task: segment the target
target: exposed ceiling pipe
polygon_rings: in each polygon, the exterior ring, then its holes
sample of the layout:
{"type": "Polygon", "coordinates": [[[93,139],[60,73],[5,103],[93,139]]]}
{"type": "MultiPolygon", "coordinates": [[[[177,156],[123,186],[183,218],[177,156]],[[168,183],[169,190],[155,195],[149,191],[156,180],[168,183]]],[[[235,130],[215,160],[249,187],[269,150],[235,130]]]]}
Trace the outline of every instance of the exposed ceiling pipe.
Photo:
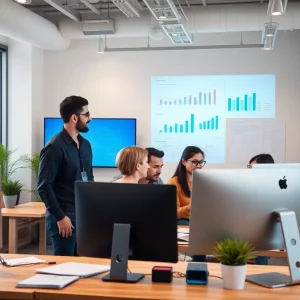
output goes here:
{"type": "Polygon", "coordinates": [[[101,14],[99,9],[98,9],[92,4],[87,0],[80,0],[84,5],[90,9],[90,10],[99,15],[101,14]]]}
{"type": "Polygon", "coordinates": [[[237,44],[235,45],[219,45],[199,46],[186,46],[158,47],[147,47],[117,48],[105,48],[104,50],[105,54],[107,52],[118,52],[137,51],[151,51],[155,50],[159,51],[164,50],[199,50],[220,49],[230,49],[253,48],[257,48],[262,49],[264,46],[264,44],[237,44]]]}
{"type": "MultiPolygon", "coordinates": [[[[205,9],[201,8],[185,9],[189,21],[184,24],[188,31],[194,34],[209,33],[262,31],[265,23],[269,22],[269,17],[267,14],[267,5],[263,5],[223,6],[206,6],[205,9]]],[[[132,37],[147,37],[151,28],[151,17],[149,13],[142,13],[140,18],[128,18],[121,16],[115,19],[116,34],[107,35],[107,38],[132,37]]],[[[286,14],[276,18],[280,24],[278,30],[289,30],[300,29],[300,3],[290,3],[286,14]]],[[[64,18],[58,25],[63,36],[72,39],[97,38],[97,36],[85,36],[82,31],[82,22],[72,22],[64,18]]]]}
{"type": "Polygon", "coordinates": [[[58,10],[59,11],[74,21],[81,21],[82,17],[82,15],[77,11],[66,5],[63,5],[61,1],[59,0],[43,0],[47,3],[58,10]]]}
{"type": "Polygon", "coordinates": [[[54,24],[11,0],[0,0],[0,34],[13,39],[24,42],[45,50],[63,50],[67,49],[69,45],[69,41],[62,36],[58,29],[54,24]]]}

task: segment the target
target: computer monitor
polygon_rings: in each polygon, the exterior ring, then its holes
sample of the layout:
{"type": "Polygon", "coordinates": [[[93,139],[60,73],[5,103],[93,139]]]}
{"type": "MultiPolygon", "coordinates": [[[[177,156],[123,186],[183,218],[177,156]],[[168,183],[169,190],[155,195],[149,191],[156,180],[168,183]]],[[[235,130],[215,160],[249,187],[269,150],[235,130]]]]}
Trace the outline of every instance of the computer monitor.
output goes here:
{"type": "Polygon", "coordinates": [[[300,282],[300,268],[296,266],[296,262],[300,267],[300,243],[297,219],[300,222],[300,173],[298,169],[282,168],[276,169],[257,169],[201,170],[193,172],[192,186],[189,249],[189,254],[211,254],[217,241],[227,238],[238,238],[252,243],[256,251],[263,250],[274,250],[286,248],[290,267],[291,278],[285,275],[279,276],[267,275],[262,278],[248,276],[248,280],[267,286],[276,287],[300,282]]]}
{"type": "Polygon", "coordinates": [[[296,168],[300,169],[300,163],[275,163],[273,164],[254,164],[252,165],[252,169],[266,169],[283,168],[290,168],[294,169],[296,168]]]}
{"type": "Polygon", "coordinates": [[[109,281],[136,282],[143,278],[144,274],[127,273],[127,267],[128,259],[148,261],[178,262],[177,231],[177,212],[176,187],[171,185],[158,185],[93,182],[75,182],[76,227],[77,243],[77,251],[80,256],[111,258],[111,270],[109,275],[105,276],[102,280],[109,281]]]}

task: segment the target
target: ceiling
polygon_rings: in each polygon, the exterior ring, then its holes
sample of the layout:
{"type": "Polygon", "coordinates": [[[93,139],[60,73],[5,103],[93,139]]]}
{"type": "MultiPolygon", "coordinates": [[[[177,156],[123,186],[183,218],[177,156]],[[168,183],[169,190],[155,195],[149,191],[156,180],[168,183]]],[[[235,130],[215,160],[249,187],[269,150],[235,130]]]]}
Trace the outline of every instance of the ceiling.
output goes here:
{"type": "MultiPolygon", "coordinates": [[[[243,5],[248,4],[259,5],[268,3],[268,0],[172,0],[178,7],[178,2],[183,9],[198,7],[211,6],[224,5],[243,5]]],[[[46,18],[49,18],[58,16],[62,16],[64,15],[53,7],[42,0],[32,0],[31,4],[23,5],[26,7],[36,13],[46,18]]],[[[119,12],[119,10],[114,4],[111,0],[89,0],[93,5],[103,13],[107,14],[108,10],[113,13],[115,12],[119,12]]],[[[96,15],[79,0],[59,0],[62,4],[74,9],[83,14],[91,14],[96,15]]],[[[134,2],[138,2],[142,6],[145,11],[149,10],[142,0],[131,0],[134,2]]],[[[289,0],[289,2],[300,2],[300,0],[289,0]]]]}

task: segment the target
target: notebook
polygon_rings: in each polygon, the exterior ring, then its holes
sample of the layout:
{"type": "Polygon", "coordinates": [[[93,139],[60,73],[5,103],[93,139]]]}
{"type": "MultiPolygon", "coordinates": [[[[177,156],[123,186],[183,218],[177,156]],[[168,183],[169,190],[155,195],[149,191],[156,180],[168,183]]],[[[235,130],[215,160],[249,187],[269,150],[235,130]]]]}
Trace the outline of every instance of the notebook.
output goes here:
{"type": "Polygon", "coordinates": [[[15,266],[26,265],[35,264],[46,263],[46,261],[35,257],[33,256],[28,256],[30,257],[25,257],[9,259],[5,259],[5,263],[9,266],[15,266]]]}
{"type": "Polygon", "coordinates": [[[15,287],[30,288],[44,288],[61,289],[70,284],[80,279],[80,277],[78,276],[64,276],[52,275],[38,274],[31,277],[17,283],[15,287]]]}
{"type": "Polygon", "coordinates": [[[91,264],[72,262],[68,262],[66,263],[58,264],[53,266],[37,269],[36,270],[37,273],[46,274],[61,275],[74,276],[78,276],[82,278],[83,278],[87,277],[106,272],[110,270],[110,266],[106,265],[91,264]]]}

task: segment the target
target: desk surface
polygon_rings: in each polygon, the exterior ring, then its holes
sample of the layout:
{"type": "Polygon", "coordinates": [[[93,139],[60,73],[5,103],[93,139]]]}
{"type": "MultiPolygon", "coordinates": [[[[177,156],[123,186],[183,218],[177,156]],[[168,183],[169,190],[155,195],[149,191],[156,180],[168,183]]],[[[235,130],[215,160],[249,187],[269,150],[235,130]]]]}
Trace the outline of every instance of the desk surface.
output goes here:
{"type": "MultiPolygon", "coordinates": [[[[101,279],[104,274],[80,280],[61,290],[41,289],[30,289],[14,288],[17,282],[33,275],[36,268],[40,268],[44,265],[37,266],[26,266],[9,268],[1,267],[0,278],[0,299],[29,299],[33,295],[34,299],[63,300],[85,300],[108,299],[114,300],[135,299],[169,299],[175,300],[192,299],[190,300],[209,299],[215,300],[222,299],[254,299],[258,297],[265,300],[288,299],[298,299],[300,292],[300,286],[296,286],[276,289],[270,289],[262,287],[246,282],[244,291],[231,291],[222,289],[222,280],[214,277],[210,277],[208,286],[197,286],[187,285],[184,278],[174,278],[172,284],[151,284],[151,276],[146,276],[141,282],[134,284],[130,284],[103,282],[101,279]]],[[[111,262],[106,259],[100,259],[80,257],[65,257],[43,256],[35,256],[50,261],[55,260],[58,264],[69,261],[99,264],[108,264],[111,262]]],[[[288,274],[288,268],[280,266],[261,266],[247,265],[247,274],[251,274],[265,272],[279,272],[288,274]]],[[[160,263],[131,261],[130,260],[129,267],[132,272],[139,272],[150,274],[151,270],[154,265],[172,265],[160,263]]],[[[208,264],[208,269],[211,275],[221,276],[220,264],[208,264]]],[[[183,262],[173,264],[173,271],[185,272],[187,264],[183,262]]],[[[4,254],[4,258],[15,257],[19,257],[22,255],[12,255],[4,254]]]]}
{"type": "Polygon", "coordinates": [[[14,208],[2,208],[2,216],[6,217],[27,218],[41,218],[45,217],[46,213],[45,203],[41,202],[27,202],[29,203],[21,204],[19,205],[14,208]]]}

